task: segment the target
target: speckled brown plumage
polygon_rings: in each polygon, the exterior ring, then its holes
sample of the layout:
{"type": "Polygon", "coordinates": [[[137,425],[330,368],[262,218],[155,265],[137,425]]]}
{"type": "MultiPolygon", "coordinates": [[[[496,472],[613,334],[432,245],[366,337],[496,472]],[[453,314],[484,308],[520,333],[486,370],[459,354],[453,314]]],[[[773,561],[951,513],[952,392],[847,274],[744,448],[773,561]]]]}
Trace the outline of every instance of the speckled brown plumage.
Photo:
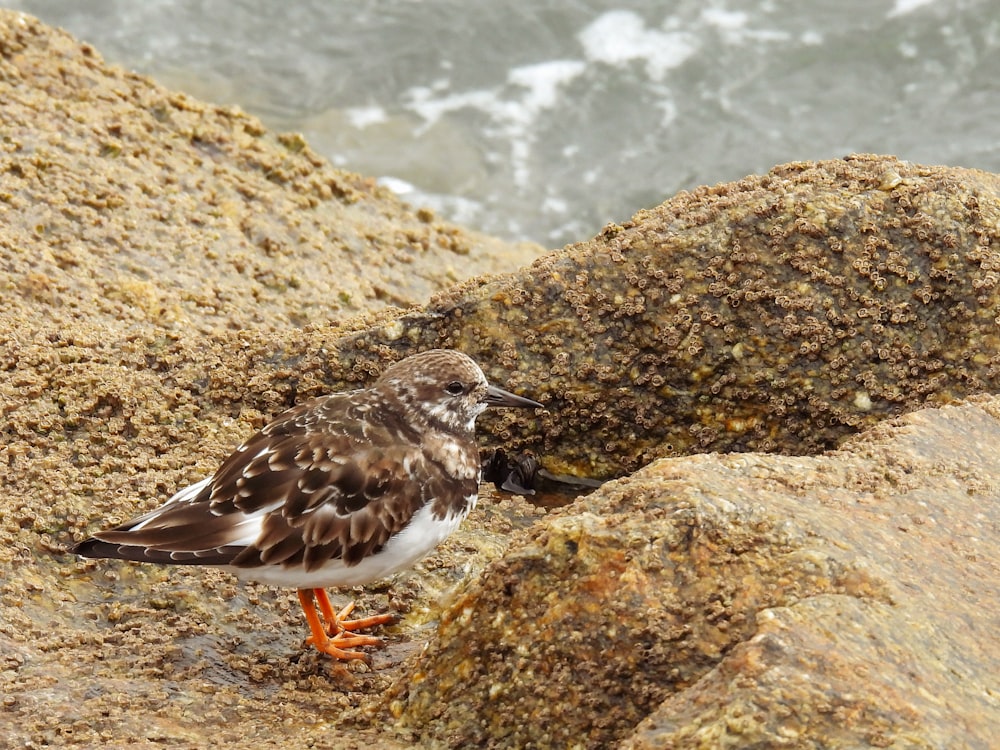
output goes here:
{"type": "MultiPolygon", "coordinates": [[[[452,350],[431,350],[391,365],[372,388],[319,397],[289,409],[236,449],[211,477],[180,490],[164,505],[119,527],[98,533],[73,548],[77,555],[173,564],[222,566],[247,579],[308,590],[314,595],[325,586],[362,584],[394,573],[427,554],[463,520],[476,502],[480,464],[474,433],[475,418],[490,405],[536,407],[541,405],[489,385],[478,365],[466,355],[452,350]]],[[[329,609],[324,595],[320,600],[331,636],[345,632],[344,625],[329,609]]],[[[322,646],[323,636],[314,629],[312,641],[322,650],[349,659],[361,654],[322,646]]],[[[370,643],[348,635],[349,646],[370,643]]]]}

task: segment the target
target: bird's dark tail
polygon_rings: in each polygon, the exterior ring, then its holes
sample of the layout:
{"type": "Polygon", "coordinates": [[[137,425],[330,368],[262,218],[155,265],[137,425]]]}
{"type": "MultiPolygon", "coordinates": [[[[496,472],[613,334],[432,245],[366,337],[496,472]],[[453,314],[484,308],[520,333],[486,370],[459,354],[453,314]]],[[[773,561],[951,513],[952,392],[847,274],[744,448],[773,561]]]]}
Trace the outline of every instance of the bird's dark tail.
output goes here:
{"type": "Polygon", "coordinates": [[[129,545],[105,541],[91,537],[77,544],[69,550],[73,553],[86,558],[101,559],[118,559],[159,564],[180,565],[210,565],[223,566],[229,564],[242,548],[238,547],[222,547],[208,550],[190,551],[172,551],[155,549],[138,545],[129,545]]]}

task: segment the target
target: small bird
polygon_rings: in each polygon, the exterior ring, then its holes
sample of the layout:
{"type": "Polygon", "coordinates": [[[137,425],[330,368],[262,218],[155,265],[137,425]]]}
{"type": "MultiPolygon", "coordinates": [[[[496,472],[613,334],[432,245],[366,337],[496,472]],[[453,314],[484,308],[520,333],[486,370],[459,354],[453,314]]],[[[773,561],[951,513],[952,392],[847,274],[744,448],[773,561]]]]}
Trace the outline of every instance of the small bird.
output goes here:
{"type": "Polygon", "coordinates": [[[543,408],[541,404],[489,384],[479,365],[459,351],[438,349],[416,354],[389,366],[371,388],[317,397],[287,410],[236,449],[211,476],[176,492],[165,504],[118,527],[97,533],[71,550],[87,558],[112,558],[164,564],[218,566],[241,578],[296,589],[312,635],[306,640],[321,652],[342,660],[369,658],[353,647],[382,645],[381,639],[355,632],[396,620],[387,614],[349,621],[353,602],[336,613],[324,588],[365,584],[413,565],[453,532],[476,504],[481,465],[474,432],[476,418],[489,406],[543,408]]]}

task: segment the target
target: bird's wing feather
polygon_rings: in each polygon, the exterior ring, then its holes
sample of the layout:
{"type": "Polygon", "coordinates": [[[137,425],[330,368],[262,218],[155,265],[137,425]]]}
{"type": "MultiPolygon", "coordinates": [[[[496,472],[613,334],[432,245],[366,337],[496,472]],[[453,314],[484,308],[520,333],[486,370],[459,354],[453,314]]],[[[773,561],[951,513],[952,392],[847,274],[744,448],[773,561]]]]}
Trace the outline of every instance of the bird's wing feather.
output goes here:
{"type": "Polygon", "coordinates": [[[371,448],[354,454],[344,465],[337,465],[329,470],[317,468],[315,463],[296,471],[298,478],[286,484],[288,495],[281,507],[265,514],[259,537],[231,562],[236,566],[254,567],[267,564],[303,565],[310,571],[330,559],[339,559],[351,566],[383,546],[391,535],[402,529],[412,516],[427,500],[453,482],[440,468],[427,462],[417,446],[395,446],[388,449],[371,448]]]}
{"type": "Polygon", "coordinates": [[[375,419],[336,419],[333,411],[358,408],[357,402],[330,396],[290,409],[235,451],[197,493],[185,488],[160,508],[114,529],[98,533],[75,549],[78,554],[180,564],[232,565],[245,568],[279,563],[313,570],[332,558],[351,566],[382,547],[391,535],[400,530],[426,501],[458,491],[474,495],[476,482],[452,478],[444,467],[428,459],[418,444],[375,419]],[[392,439],[381,440],[373,432],[393,430],[392,439]]]}

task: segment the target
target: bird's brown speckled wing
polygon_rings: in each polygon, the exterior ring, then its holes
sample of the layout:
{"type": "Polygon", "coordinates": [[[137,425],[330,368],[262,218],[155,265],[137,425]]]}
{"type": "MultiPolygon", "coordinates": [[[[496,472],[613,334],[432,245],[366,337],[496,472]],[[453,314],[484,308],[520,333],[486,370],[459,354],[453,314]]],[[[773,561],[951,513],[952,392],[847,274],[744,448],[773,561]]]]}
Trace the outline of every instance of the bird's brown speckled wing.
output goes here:
{"type": "Polygon", "coordinates": [[[195,495],[183,496],[127,524],[98,534],[77,547],[78,554],[177,564],[230,565],[244,567],[279,564],[312,570],[337,557],[350,566],[381,548],[390,536],[400,530],[423,504],[438,496],[475,494],[477,482],[457,480],[423,452],[413,431],[390,416],[381,419],[360,392],[318,398],[287,411],[237,449],[195,495]]]}

